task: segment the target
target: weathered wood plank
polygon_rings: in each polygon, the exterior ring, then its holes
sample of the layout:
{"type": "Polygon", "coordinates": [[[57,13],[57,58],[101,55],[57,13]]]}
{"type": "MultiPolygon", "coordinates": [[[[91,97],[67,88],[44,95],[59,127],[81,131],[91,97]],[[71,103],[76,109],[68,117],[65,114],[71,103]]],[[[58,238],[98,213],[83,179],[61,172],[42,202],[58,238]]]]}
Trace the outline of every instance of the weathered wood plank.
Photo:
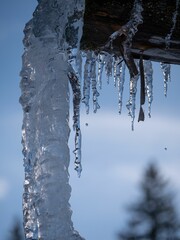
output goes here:
{"type": "MultiPolygon", "coordinates": [[[[178,13],[176,25],[171,38],[169,49],[166,49],[165,38],[170,31],[173,24],[172,20],[173,14],[176,9],[176,0],[161,0],[151,1],[143,0],[143,7],[144,11],[142,12],[143,18],[143,24],[139,25],[137,32],[133,39],[132,48],[133,58],[139,58],[142,53],[144,59],[149,59],[156,61],[168,62],[174,64],[180,64],[180,9],[178,9],[178,13]]],[[[121,28],[124,24],[128,22],[134,2],[134,0],[128,0],[124,1],[120,0],[95,0],[97,1],[90,0],[86,0],[86,9],[84,17],[84,23],[83,36],[81,42],[81,49],[86,50],[95,50],[99,51],[105,44],[111,34],[121,28]]],[[[112,43],[114,47],[111,53],[121,55],[120,44],[121,39],[118,39],[112,43]]]]}

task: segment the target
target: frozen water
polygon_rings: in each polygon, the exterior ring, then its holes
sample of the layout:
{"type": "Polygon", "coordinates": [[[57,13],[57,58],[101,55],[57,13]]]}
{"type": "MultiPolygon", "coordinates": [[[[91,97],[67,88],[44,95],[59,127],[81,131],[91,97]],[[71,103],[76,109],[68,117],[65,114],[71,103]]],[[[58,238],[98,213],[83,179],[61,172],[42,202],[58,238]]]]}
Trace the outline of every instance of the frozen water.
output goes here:
{"type": "MultiPolygon", "coordinates": [[[[64,0],[51,1],[41,0],[33,15],[33,19],[28,22],[24,30],[25,35],[24,42],[25,49],[22,60],[23,64],[21,74],[21,81],[20,85],[22,93],[20,99],[24,114],[22,130],[22,139],[24,159],[25,179],[24,183],[23,206],[25,236],[27,240],[36,240],[40,239],[49,240],[59,239],[70,240],[78,240],[82,239],[74,229],[71,219],[72,212],[68,203],[71,192],[68,169],[69,163],[69,150],[68,146],[69,128],[69,103],[68,76],[71,77],[75,97],[74,118],[74,125],[76,133],[76,148],[80,149],[80,135],[78,127],[80,125],[79,118],[79,97],[76,97],[79,90],[80,83],[79,76],[80,76],[78,64],[80,65],[80,58],[78,54],[79,41],[82,29],[82,20],[84,8],[84,1],[78,0],[73,0],[68,4],[64,4],[64,0]]],[[[80,152],[77,150],[78,160],[76,163],[80,173],[80,152]]]]}

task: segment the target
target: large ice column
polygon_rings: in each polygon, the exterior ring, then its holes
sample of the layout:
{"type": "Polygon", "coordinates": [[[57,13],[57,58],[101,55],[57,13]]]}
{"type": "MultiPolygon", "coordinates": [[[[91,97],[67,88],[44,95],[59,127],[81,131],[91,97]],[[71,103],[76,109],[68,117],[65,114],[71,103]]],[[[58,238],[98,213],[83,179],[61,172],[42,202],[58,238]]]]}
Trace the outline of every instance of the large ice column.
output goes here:
{"type": "Polygon", "coordinates": [[[69,159],[68,137],[70,132],[68,123],[69,117],[69,94],[67,73],[69,68],[67,58],[66,50],[67,46],[66,37],[66,27],[71,15],[77,12],[78,1],[72,0],[70,4],[65,4],[63,0],[41,0],[36,10],[35,10],[33,19],[27,23],[24,31],[25,35],[24,41],[25,51],[22,58],[23,64],[21,75],[22,79],[20,84],[22,92],[20,99],[23,109],[24,115],[22,131],[23,135],[22,137],[24,160],[25,176],[23,200],[24,226],[26,239],[31,240],[53,240],[57,239],[70,240],[78,240],[82,239],[74,229],[71,219],[72,212],[70,208],[69,201],[71,190],[68,171],[69,159]]]}

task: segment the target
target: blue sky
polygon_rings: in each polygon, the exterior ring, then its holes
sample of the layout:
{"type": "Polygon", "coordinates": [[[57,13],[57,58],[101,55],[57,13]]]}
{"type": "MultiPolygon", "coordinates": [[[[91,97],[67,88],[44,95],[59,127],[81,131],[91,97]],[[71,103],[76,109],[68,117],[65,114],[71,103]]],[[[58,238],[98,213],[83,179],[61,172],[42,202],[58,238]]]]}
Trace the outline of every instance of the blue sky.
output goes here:
{"type": "MultiPolygon", "coordinates": [[[[137,123],[137,118],[135,121],[135,131],[131,132],[131,120],[127,115],[127,110],[125,106],[128,96],[128,85],[129,77],[127,73],[125,85],[123,111],[121,116],[118,115],[117,92],[113,85],[113,79],[107,87],[105,78],[99,100],[101,107],[98,113],[86,115],[84,107],[82,105],[81,121],[83,141],[82,144],[82,158],[83,170],[81,178],[78,178],[73,165],[74,156],[71,154],[71,164],[69,169],[70,173],[70,181],[72,188],[72,196],[70,201],[73,212],[73,219],[75,228],[88,240],[96,240],[100,239],[107,240],[115,239],[115,235],[122,227],[125,221],[126,215],[125,206],[134,200],[138,194],[138,183],[141,179],[142,173],[148,162],[152,159],[158,163],[160,168],[166,177],[171,179],[171,183],[177,191],[177,197],[180,197],[180,178],[179,174],[180,164],[180,149],[179,145],[180,133],[180,110],[179,106],[180,100],[180,95],[178,92],[180,88],[180,66],[172,66],[172,80],[168,87],[168,95],[165,99],[163,92],[163,76],[159,64],[154,64],[154,98],[152,106],[152,119],[147,118],[147,104],[145,108],[146,118],[145,122],[137,123]]],[[[0,97],[0,134],[1,132],[0,147],[0,239],[5,240],[15,216],[22,216],[21,204],[23,179],[23,157],[21,153],[21,136],[22,114],[21,107],[18,101],[20,94],[19,83],[20,79],[19,74],[21,67],[21,56],[23,52],[23,47],[22,42],[24,25],[31,17],[36,4],[36,0],[18,0],[14,1],[6,0],[2,0],[0,10],[0,26],[1,30],[0,41],[1,51],[0,60],[1,64],[0,97]]],[[[69,143],[71,153],[73,149],[74,145],[74,134],[72,130],[69,143]]],[[[137,111],[138,107],[139,98],[137,99],[137,111]]]]}

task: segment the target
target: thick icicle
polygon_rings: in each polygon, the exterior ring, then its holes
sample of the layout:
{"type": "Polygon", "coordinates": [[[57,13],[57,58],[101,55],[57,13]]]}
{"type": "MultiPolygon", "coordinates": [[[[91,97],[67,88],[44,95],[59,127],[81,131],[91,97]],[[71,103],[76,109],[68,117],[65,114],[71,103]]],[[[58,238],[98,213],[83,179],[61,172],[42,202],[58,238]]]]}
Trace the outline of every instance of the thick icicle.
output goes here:
{"type": "MultiPolygon", "coordinates": [[[[24,40],[25,52],[23,56],[23,67],[21,73],[22,80],[20,85],[22,92],[20,99],[23,108],[24,114],[22,134],[22,139],[24,159],[25,176],[23,200],[24,223],[25,235],[27,240],[36,240],[40,239],[47,240],[61,239],[66,240],[78,240],[82,239],[74,229],[71,219],[72,212],[70,208],[69,201],[71,190],[69,183],[69,175],[68,171],[69,161],[69,150],[68,146],[69,128],[68,122],[69,118],[69,97],[67,71],[69,70],[67,52],[68,43],[67,39],[71,31],[68,28],[70,22],[77,16],[82,17],[84,6],[84,2],[80,0],[72,0],[70,4],[64,4],[63,0],[52,1],[41,0],[33,15],[33,19],[29,21],[24,30],[25,36],[24,40]]],[[[78,36],[74,34],[78,42],[79,40],[78,36]]],[[[72,70],[73,74],[77,70],[72,70]]]]}
{"type": "Polygon", "coordinates": [[[152,62],[149,60],[143,60],[144,66],[145,83],[145,89],[148,100],[148,116],[151,117],[151,106],[153,99],[153,73],[152,62]]]}

